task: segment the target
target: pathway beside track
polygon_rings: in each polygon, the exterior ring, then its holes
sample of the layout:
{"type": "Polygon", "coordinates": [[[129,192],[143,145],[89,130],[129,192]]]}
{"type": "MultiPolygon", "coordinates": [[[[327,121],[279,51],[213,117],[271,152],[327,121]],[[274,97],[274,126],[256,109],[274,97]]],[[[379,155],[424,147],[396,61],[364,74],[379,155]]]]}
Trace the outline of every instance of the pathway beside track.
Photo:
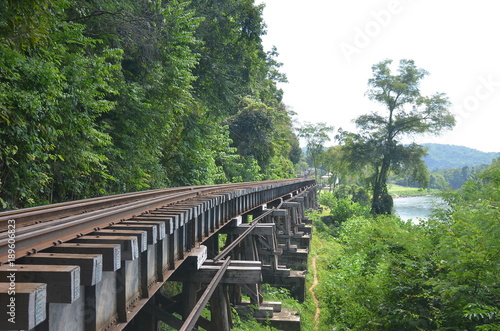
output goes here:
{"type": "Polygon", "coordinates": [[[317,298],[314,290],[319,283],[317,275],[316,256],[313,256],[311,261],[313,272],[313,284],[309,287],[309,291],[313,300],[315,306],[314,327],[315,330],[319,330],[319,323],[320,311],[319,301],[317,298]]]}

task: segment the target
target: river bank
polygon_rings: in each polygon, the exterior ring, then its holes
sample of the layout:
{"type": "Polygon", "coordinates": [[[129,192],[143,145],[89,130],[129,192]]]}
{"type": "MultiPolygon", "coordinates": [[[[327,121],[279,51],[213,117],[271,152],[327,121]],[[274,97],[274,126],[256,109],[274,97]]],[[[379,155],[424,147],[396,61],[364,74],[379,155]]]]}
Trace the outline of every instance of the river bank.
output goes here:
{"type": "Polygon", "coordinates": [[[432,194],[413,194],[407,195],[403,194],[401,195],[391,194],[392,198],[394,199],[401,198],[418,197],[431,197],[437,195],[434,193],[432,194]]]}
{"type": "Polygon", "coordinates": [[[394,198],[410,197],[427,196],[433,196],[441,192],[437,189],[424,189],[420,188],[406,187],[398,185],[393,184],[389,184],[388,187],[388,193],[394,198]]]}

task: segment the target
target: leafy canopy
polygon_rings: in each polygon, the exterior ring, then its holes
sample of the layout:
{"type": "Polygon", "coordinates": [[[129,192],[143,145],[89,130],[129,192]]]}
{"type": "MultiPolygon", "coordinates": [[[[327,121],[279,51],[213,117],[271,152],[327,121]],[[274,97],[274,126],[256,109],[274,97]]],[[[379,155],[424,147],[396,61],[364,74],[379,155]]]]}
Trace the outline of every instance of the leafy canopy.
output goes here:
{"type": "Polygon", "coordinates": [[[391,213],[392,201],[388,195],[386,183],[390,170],[397,173],[410,172],[415,179],[425,186],[428,181],[427,169],[422,158],[426,152],[424,148],[414,143],[408,145],[403,143],[404,138],[421,134],[438,134],[444,129],[452,128],[455,123],[454,116],[448,111],[449,103],[445,95],[441,93],[436,93],[430,97],[421,95],[419,86],[421,81],[428,73],[424,70],[416,67],[413,60],[400,60],[396,75],[392,73],[391,68],[392,60],[385,60],[372,66],[373,76],[368,82],[369,88],[366,94],[368,98],[383,106],[383,110],[373,112],[358,117],[355,122],[359,129],[358,133],[343,133],[346,154],[350,164],[357,170],[369,164],[372,169],[369,181],[373,189],[372,212],[376,214],[391,213]]]}
{"type": "Polygon", "coordinates": [[[281,64],[275,60],[277,51],[264,52],[261,37],[266,31],[262,16],[263,6],[247,0],[214,1],[194,0],[107,1],[103,0],[0,0],[0,208],[7,209],[131,191],[181,185],[208,184],[294,176],[294,164],[301,158],[298,140],[292,129],[291,114],[281,102],[282,93],[275,83],[287,80],[278,70],[281,64]]]}

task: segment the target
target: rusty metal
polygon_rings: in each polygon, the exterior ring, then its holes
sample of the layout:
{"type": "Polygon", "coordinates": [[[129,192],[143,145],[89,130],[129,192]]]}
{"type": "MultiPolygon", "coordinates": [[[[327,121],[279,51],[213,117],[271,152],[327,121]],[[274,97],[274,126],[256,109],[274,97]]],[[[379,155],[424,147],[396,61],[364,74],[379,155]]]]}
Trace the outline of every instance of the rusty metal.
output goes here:
{"type": "Polygon", "coordinates": [[[217,272],[212,280],[207,286],[205,290],[200,298],[180,329],[179,331],[191,331],[195,327],[196,323],[202,312],[204,308],[208,302],[211,296],[224,275],[225,272],[229,266],[231,261],[229,256],[223,263],[220,268],[217,272]]]}
{"type": "MultiPolygon", "coordinates": [[[[216,193],[234,192],[248,188],[266,185],[293,183],[299,180],[282,180],[247,183],[239,183],[158,190],[126,194],[37,207],[0,213],[0,229],[8,227],[9,220],[15,220],[15,247],[16,259],[27,255],[29,251],[41,250],[92,232],[97,228],[103,228],[114,222],[133,217],[154,209],[195,198],[204,195],[216,193]],[[28,226],[22,226],[34,221],[35,216],[40,223],[28,226]]],[[[13,242],[7,231],[0,232],[0,263],[8,262],[8,252],[9,244],[13,242]]]]}
{"type": "MultiPolygon", "coordinates": [[[[158,208],[169,202],[182,198],[192,196],[191,190],[187,193],[180,193],[171,195],[161,198],[149,199],[142,202],[135,202],[82,214],[59,219],[51,222],[41,223],[27,227],[16,228],[15,243],[16,258],[26,255],[29,250],[36,249],[41,250],[65,241],[73,239],[80,235],[93,232],[95,227],[106,227],[110,222],[118,220],[122,218],[128,218],[135,214],[146,210],[158,208]]],[[[9,238],[7,232],[0,233],[0,262],[5,262],[9,259],[7,257],[9,238]]]]}
{"type": "Polygon", "coordinates": [[[0,232],[8,229],[8,220],[15,219],[17,228],[54,220],[78,214],[87,213],[91,211],[108,208],[114,206],[126,204],[131,202],[154,198],[172,194],[197,191],[199,196],[204,193],[205,189],[211,192],[214,188],[221,189],[229,189],[233,187],[243,187],[243,184],[250,184],[248,183],[230,183],[232,184],[192,186],[161,189],[121,194],[115,195],[60,203],[0,212],[0,232]]]}
{"type": "Polygon", "coordinates": [[[16,219],[16,228],[23,227],[28,225],[41,223],[73,215],[86,213],[90,211],[106,208],[113,206],[129,203],[141,199],[153,198],[167,194],[188,191],[190,188],[170,188],[168,189],[154,190],[116,195],[103,197],[80,200],[40,206],[16,210],[12,210],[0,212],[0,231],[5,231],[7,228],[7,221],[11,219],[16,219]]]}

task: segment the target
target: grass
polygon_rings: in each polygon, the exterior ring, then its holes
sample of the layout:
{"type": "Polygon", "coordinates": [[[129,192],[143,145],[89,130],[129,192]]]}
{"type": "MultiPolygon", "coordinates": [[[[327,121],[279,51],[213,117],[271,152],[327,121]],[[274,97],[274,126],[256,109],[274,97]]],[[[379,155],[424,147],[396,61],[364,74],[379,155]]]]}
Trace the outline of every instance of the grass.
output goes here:
{"type": "Polygon", "coordinates": [[[436,194],[440,192],[440,190],[436,189],[426,189],[418,188],[406,187],[394,184],[388,184],[388,191],[391,196],[419,196],[423,195],[436,194]]]}
{"type": "MultiPolygon", "coordinates": [[[[313,257],[316,257],[317,275],[319,284],[314,290],[320,306],[319,326],[318,330],[314,328],[314,321],[315,307],[311,296],[308,289],[306,293],[306,298],[307,308],[301,313],[308,324],[302,327],[305,330],[327,331],[332,330],[332,326],[328,323],[329,314],[327,304],[330,294],[326,285],[329,281],[331,271],[330,266],[333,257],[337,255],[340,248],[338,242],[325,232],[318,231],[315,224],[319,224],[321,216],[326,216],[330,214],[330,210],[324,206],[321,212],[317,211],[309,215],[313,220],[313,234],[311,242],[311,248],[309,262],[310,264],[313,257]]],[[[313,267],[309,265],[307,277],[307,283],[306,288],[309,289],[313,282],[313,267]]]]}

